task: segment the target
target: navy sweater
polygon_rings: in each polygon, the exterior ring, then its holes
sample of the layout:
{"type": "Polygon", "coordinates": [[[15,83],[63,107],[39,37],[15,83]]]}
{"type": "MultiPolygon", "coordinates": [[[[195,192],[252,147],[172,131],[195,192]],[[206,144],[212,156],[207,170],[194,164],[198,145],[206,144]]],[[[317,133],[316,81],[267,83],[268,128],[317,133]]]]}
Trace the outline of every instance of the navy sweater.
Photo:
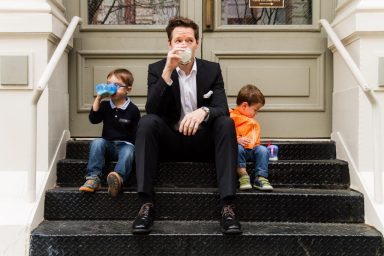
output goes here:
{"type": "Polygon", "coordinates": [[[113,140],[126,141],[135,144],[135,139],[137,127],[140,117],[140,112],[137,106],[131,102],[129,104],[125,110],[117,108],[112,109],[109,101],[101,101],[99,111],[95,112],[92,108],[89,114],[89,119],[92,124],[103,123],[102,137],[107,140],[113,140]]]}

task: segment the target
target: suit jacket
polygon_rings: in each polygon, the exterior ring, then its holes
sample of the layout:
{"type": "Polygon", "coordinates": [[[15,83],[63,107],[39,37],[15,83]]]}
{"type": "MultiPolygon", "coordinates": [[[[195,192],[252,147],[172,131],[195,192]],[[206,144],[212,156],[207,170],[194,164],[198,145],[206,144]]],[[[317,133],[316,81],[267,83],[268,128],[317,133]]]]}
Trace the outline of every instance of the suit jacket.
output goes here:
{"type": "MultiPolygon", "coordinates": [[[[160,61],[149,65],[148,72],[148,90],[146,106],[146,112],[149,114],[155,114],[161,117],[169,126],[173,127],[179,121],[181,113],[181,108],[180,89],[177,70],[174,70],[171,76],[173,83],[170,87],[161,76],[166,62],[166,58],[160,61]]],[[[224,84],[219,64],[200,59],[196,59],[197,70],[196,79],[197,101],[197,108],[204,106],[208,107],[210,110],[210,115],[208,121],[208,123],[212,122],[218,116],[229,116],[227,99],[224,88],[224,84]],[[210,91],[214,92],[210,97],[206,99],[202,96],[210,91]]]]}

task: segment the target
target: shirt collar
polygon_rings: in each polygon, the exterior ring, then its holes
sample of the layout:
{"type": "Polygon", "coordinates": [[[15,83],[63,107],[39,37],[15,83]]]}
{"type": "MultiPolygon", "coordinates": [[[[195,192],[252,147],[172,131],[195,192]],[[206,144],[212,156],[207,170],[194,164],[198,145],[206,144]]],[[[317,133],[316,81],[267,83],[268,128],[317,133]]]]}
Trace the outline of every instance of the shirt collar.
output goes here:
{"type": "MultiPolygon", "coordinates": [[[[126,110],[126,109],[128,106],[130,102],[129,96],[128,98],[127,96],[125,103],[118,109],[126,110]]],[[[112,100],[110,98],[110,105],[112,109],[116,108],[116,107],[112,100]]]]}
{"type": "MultiPolygon", "coordinates": [[[[194,72],[197,72],[197,69],[196,58],[194,58],[194,61],[190,75],[191,74],[194,72]]],[[[179,66],[178,67],[177,65],[176,70],[179,76],[183,74],[184,75],[185,75],[184,71],[181,70],[179,66]]]]}

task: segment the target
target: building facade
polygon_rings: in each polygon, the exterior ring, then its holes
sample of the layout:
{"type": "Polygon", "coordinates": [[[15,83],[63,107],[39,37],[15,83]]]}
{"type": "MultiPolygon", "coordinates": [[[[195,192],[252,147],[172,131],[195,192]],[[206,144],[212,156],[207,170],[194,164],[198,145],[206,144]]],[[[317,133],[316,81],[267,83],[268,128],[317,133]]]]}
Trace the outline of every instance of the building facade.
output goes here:
{"type": "Polygon", "coordinates": [[[86,117],[94,96],[94,85],[105,80],[106,74],[115,67],[127,67],[136,75],[132,98],[144,112],[147,65],[165,56],[167,49],[164,27],[168,18],[179,14],[193,19],[199,24],[201,37],[198,57],[221,63],[230,106],[234,105],[237,90],[246,83],[256,83],[266,95],[267,103],[259,118],[265,129],[264,138],[295,139],[331,139],[336,141],[338,157],[349,162],[352,186],[365,194],[366,221],[384,233],[384,212],[383,195],[376,185],[384,184],[383,175],[374,176],[375,151],[384,149],[374,149],[375,141],[383,142],[382,137],[376,137],[375,128],[380,120],[384,124],[383,115],[373,120],[374,107],[343,60],[342,56],[319,23],[320,18],[328,20],[362,74],[378,102],[384,102],[384,4],[383,0],[285,1],[286,9],[253,9],[246,5],[238,5],[238,1],[192,1],[188,0],[168,1],[127,0],[123,1],[27,0],[0,0],[0,98],[2,123],[0,137],[0,175],[1,179],[0,200],[0,220],[0,255],[28,255],[30,231],[43,220],[43,197],[45,190],[54,186],[57,161],[65,156],[65,142],[72,137],[92,137],[100,135],[100,127],[90,127],[86,117]],[[31,99],[39,84],[40,79],[73,16],[80,16],[82,20],[60,59],[37,105],[37,134],[32,127],[31,99]],[[32,147],[37,149],[37,167],[35,200],[28,201],[28,174],[31,170],[32,147]]]}

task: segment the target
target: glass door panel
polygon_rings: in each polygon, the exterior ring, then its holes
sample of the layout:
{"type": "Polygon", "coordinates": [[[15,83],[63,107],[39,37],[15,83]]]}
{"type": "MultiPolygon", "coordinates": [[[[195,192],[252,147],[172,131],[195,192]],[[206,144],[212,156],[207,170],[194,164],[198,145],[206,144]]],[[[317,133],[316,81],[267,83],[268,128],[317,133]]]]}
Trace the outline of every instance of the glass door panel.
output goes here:
{"type": "Polygon", "coordinates": [[[88,24],[91,25],[166,25],[170,17],[176,16],[180,15],[180,0],[88,0],[88,24]]]}
{"type": "Polygon", "coordinates": [[[283,8],[256,8],[250,7],[250,4],[248,0],[221,0],[221,25],[307,25],[312,24],[312,0],[287,0],[283,1],[283,8]]]}

